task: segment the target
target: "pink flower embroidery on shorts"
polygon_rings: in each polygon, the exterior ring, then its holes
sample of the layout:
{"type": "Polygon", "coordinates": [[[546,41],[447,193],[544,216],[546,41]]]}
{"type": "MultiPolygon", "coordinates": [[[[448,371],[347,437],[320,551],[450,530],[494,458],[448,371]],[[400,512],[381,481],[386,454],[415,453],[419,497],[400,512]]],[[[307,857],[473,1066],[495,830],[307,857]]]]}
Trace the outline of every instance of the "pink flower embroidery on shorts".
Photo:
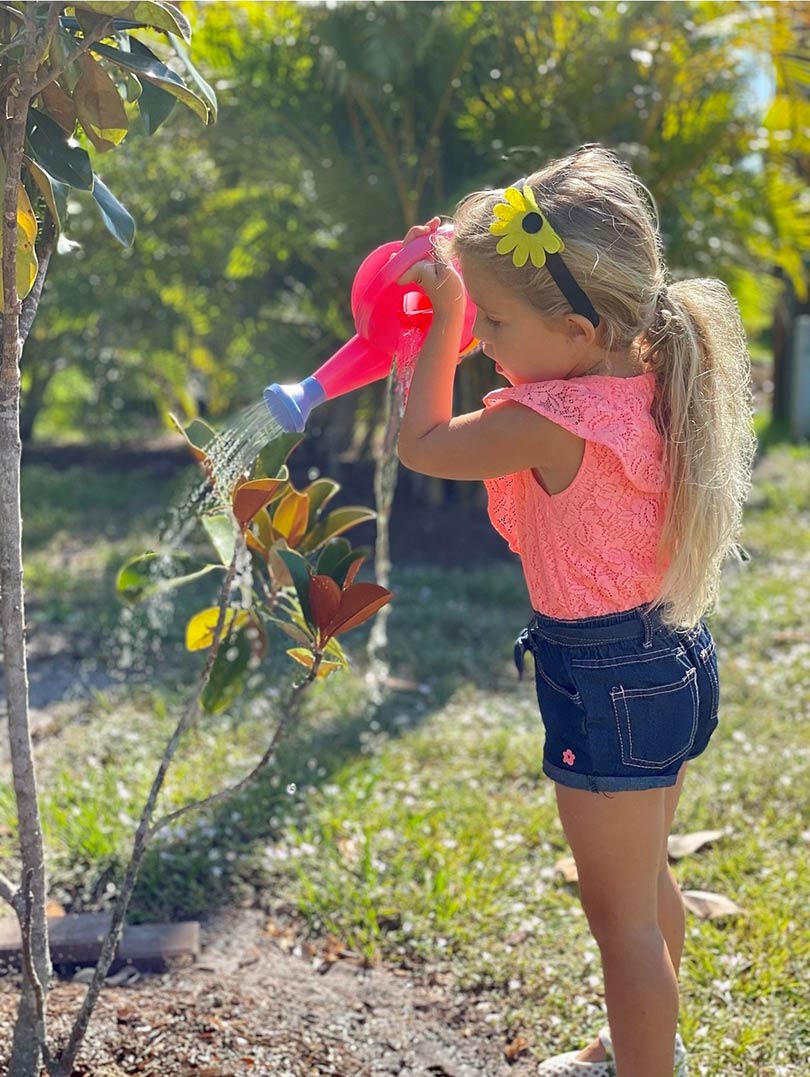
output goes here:
{"type": "Polygon", "coordinates": [[[562,755],[563,762],[568,765],[571,766],[575,763],[575,755],[572,750],[566,749],[562,755]]]}

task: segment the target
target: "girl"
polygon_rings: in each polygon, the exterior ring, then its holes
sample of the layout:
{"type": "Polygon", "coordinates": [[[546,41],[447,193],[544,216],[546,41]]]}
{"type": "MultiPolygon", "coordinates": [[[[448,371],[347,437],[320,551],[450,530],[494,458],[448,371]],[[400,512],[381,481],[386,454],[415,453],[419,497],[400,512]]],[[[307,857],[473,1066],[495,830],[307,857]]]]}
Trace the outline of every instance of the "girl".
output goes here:
{"type": "MultiPolygon", "coordinates": [[[[589,145],[505,189],[476,192],[459,204],[452,239],[436,238],[436,259],[419,263],[399,280],[420,285],[432,301],[435,316],[413,374],[399,438],[399,460],[426,475],[486,483],[490,521],[521,559],[534,615],[514,646],[519,674],[526,649],[533,654],[537,696],[545,731],[543,770],[554,781],[560,819],[577,864],[581,902],[602,956],[608,1024],[587,1047],[546,1060],[537,1073],[589,1077],[684,1077],[686,1052],[676,1031],[679,1003],[677,975],[684,941],[684,907],[667,859],[667,839],[689,761],[704,752],[718,722],[719,689],[714,641],[702,616],[716,599],[722,562],[736,547],[754,454],[750,366],[737,307],[726,286],[716,279],[691,279],[668,285],[653,200],[639,179],[611,152],[589,145]],[[510,386],[486,394],[482,411],[453,417],[452,399],[466,288],[478,310],[474,334],[510,386]]],[[[406,241],[437,230],[439,221],[410,229],[406,241]]]]}

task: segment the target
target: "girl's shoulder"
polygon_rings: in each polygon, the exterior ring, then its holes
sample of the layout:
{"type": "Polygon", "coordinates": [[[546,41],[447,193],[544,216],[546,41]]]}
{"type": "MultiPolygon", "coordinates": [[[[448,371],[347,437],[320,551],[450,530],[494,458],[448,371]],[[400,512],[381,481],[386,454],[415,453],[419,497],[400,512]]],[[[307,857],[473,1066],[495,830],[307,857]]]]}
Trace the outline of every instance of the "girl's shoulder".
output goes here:
{"type": "Polygon", "coordinates": [[[650,372],[632,377],[620,377],[601,375],[587,375],[570,379],[555,379],[518,385],[492,391],[483,397],[484,406],[492,406],[503,400],[513,400],[531,408],[580,437],[606,446],[619,457],[628,476],[637,487],[648,492],[660,492],[667,487],[663,456],[663,441],[652,416],[651,407],[655,392],[655,374],[650,372]]]}

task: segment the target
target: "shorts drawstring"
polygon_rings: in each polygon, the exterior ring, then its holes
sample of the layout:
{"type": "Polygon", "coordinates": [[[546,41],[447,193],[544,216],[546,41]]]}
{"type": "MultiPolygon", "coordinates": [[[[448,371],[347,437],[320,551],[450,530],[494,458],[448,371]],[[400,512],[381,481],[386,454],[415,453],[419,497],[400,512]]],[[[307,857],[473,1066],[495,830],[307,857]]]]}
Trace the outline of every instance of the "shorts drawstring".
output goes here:
{"type": "Polygon", "coordinates": [[[524,666],[524,657],[527,650],[531,651],[530,634],[528,626],[520,634],[517,638],[514,645],[514,659],[520,681],[522,681],[524,666]]]}

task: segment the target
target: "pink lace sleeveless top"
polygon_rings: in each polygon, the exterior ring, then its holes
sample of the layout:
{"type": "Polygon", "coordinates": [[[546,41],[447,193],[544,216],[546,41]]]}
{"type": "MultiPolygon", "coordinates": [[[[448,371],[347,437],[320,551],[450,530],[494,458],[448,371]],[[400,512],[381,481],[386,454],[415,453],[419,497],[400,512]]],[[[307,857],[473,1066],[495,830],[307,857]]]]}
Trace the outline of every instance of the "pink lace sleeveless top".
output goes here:
{"type": "Polygon", "coordinates": [[[483,397],[485,406],[515,399],[586,440],[584,455],[577,475],[566,489],[551,496],[529,469],[484,481],[488,495],[488,513],[493,526],[507,541],[511,550],[520,555],[532,605],[537,612],[560,619],[576,619],[624,611],[651,600],[657,595],[666,561],[659,572],[656,567],[656,547],[663,522],[668,486],[663,456],[663,442],[650,412],[655,390],[655,375],[651,372],[630,378],[594,375],[532,383],[494,390],[483,397]]]}

